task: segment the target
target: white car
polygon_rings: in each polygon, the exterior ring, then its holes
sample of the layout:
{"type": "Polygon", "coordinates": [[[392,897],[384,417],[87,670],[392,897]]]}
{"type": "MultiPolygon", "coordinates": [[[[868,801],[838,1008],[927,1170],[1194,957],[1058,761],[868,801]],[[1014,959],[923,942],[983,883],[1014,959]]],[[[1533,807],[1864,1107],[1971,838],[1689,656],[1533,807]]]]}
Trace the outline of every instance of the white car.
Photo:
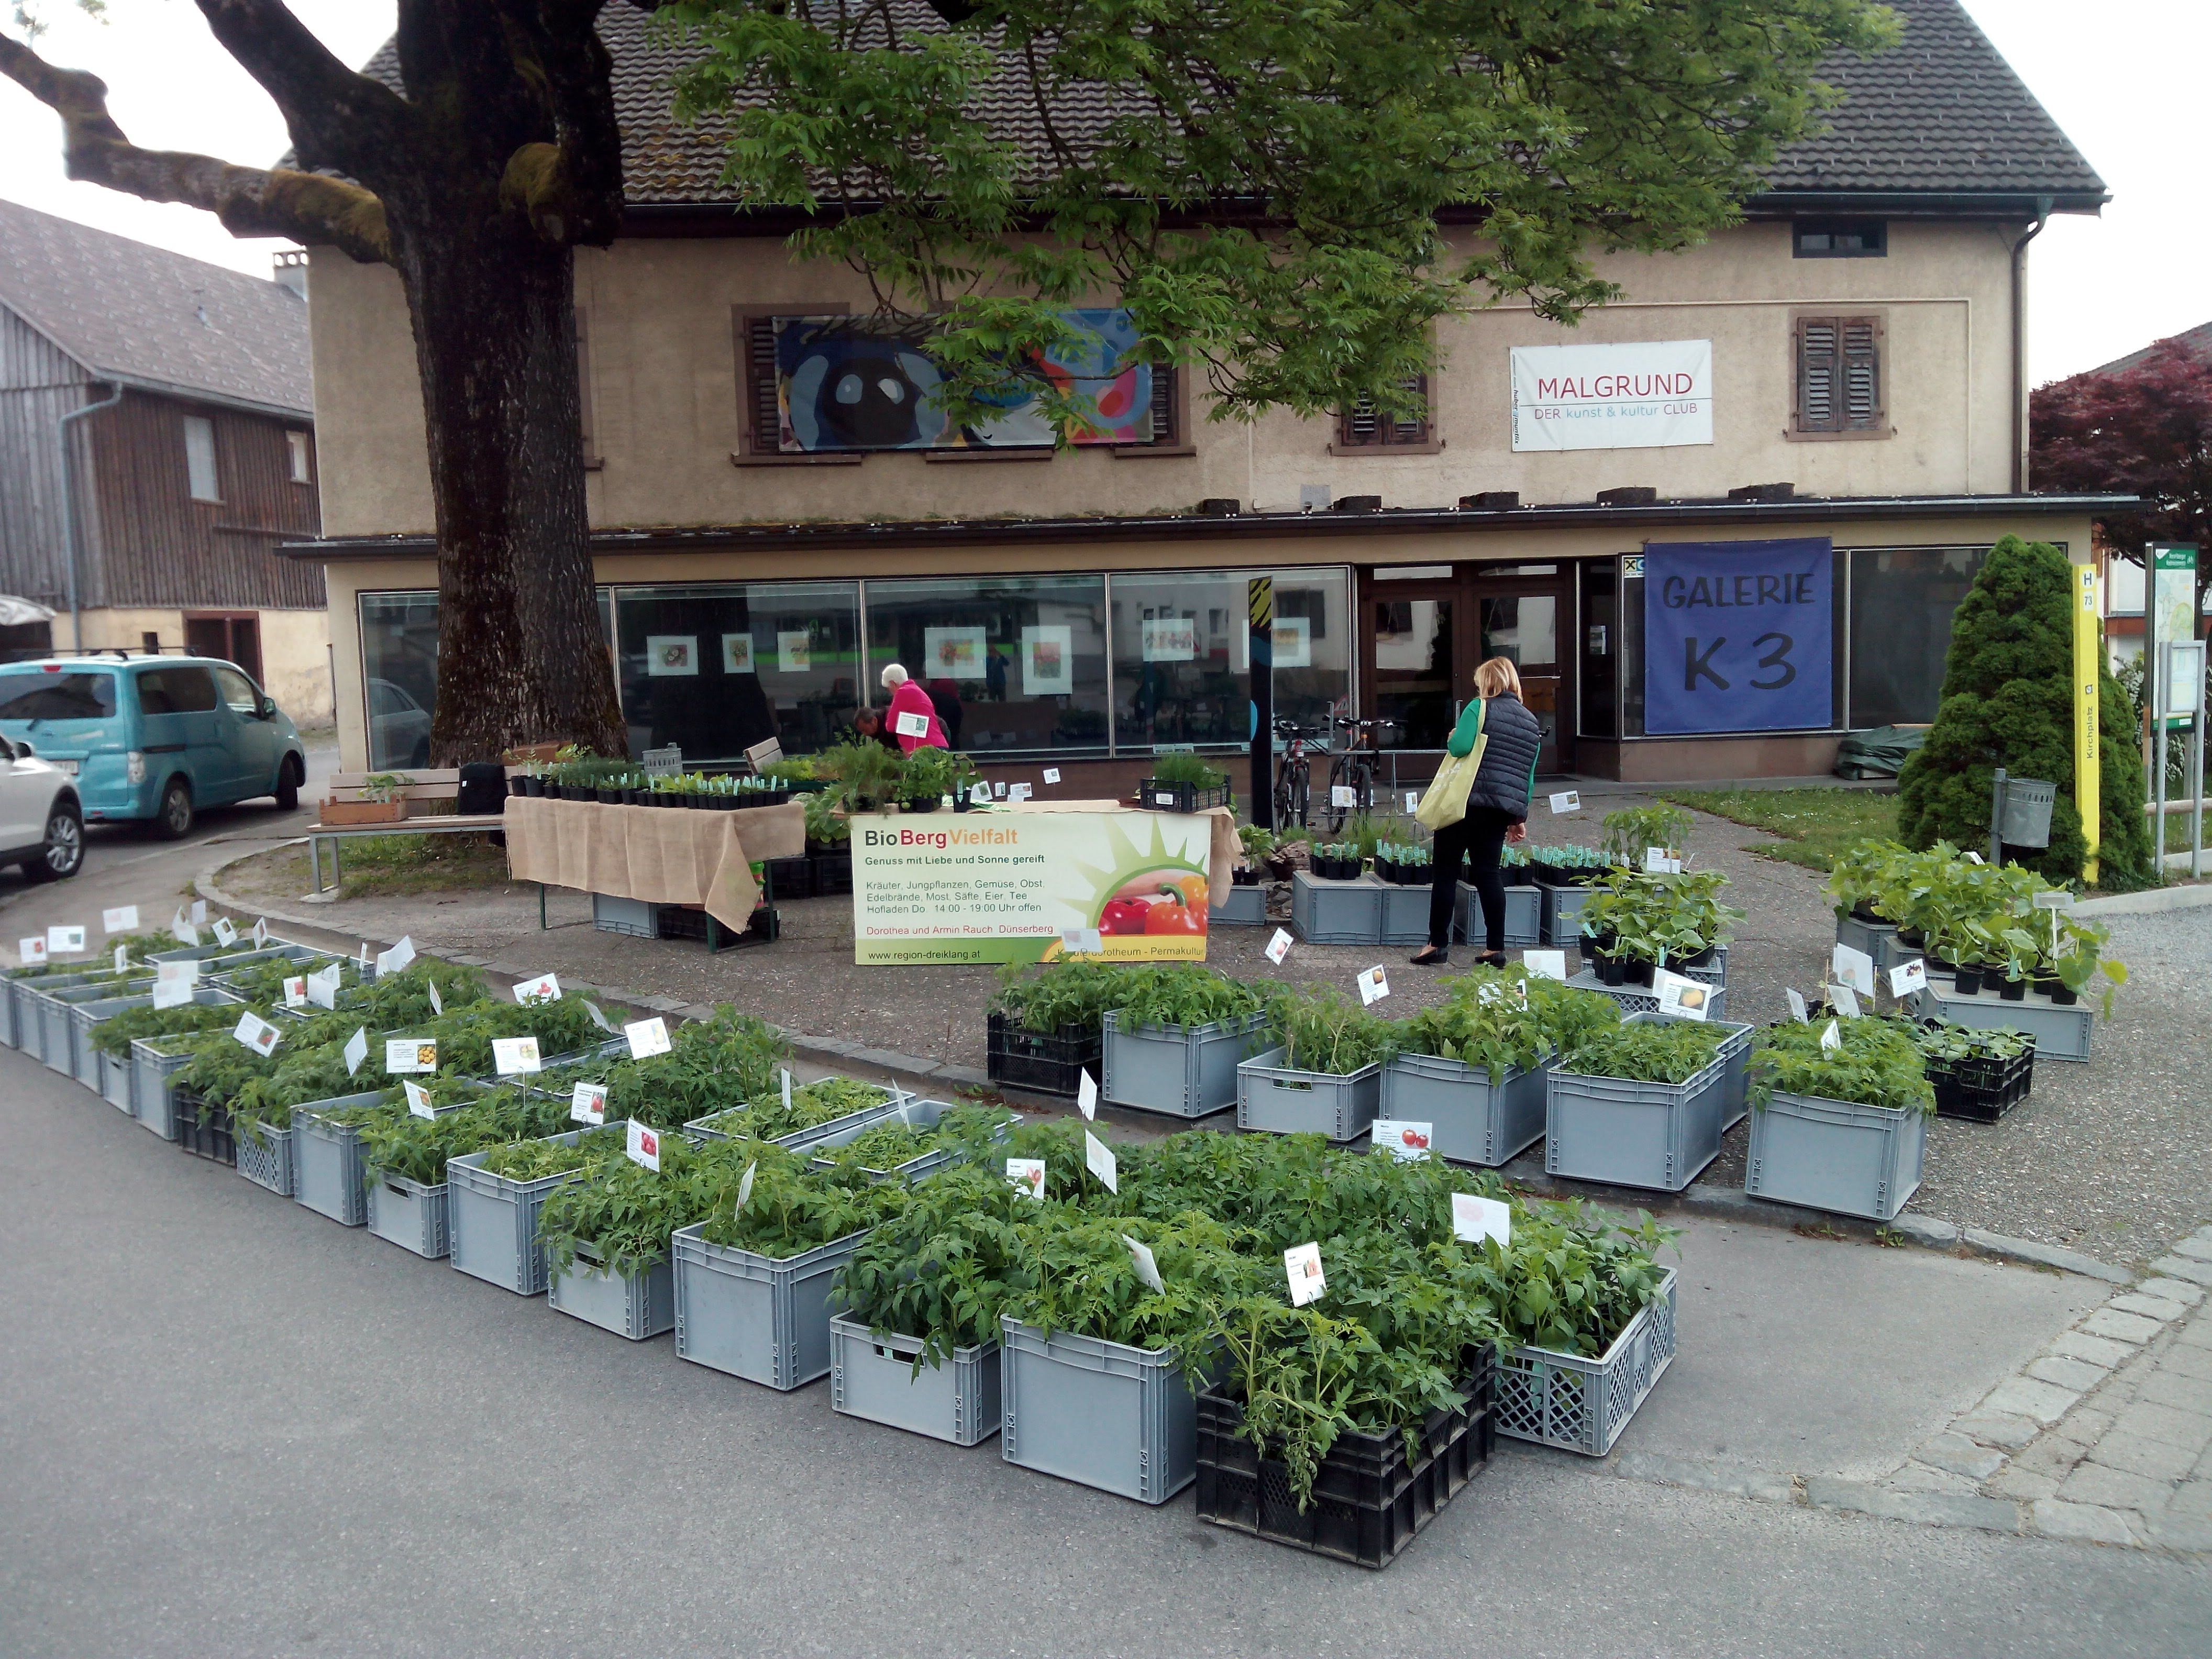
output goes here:
{"type": "Polygon", "coordinates": [[[0,864],[18,863],[29,881],[57,880],[76,876],[82,868],[85,847],[82,805],[70,775],[0,736],[0,864]]]}

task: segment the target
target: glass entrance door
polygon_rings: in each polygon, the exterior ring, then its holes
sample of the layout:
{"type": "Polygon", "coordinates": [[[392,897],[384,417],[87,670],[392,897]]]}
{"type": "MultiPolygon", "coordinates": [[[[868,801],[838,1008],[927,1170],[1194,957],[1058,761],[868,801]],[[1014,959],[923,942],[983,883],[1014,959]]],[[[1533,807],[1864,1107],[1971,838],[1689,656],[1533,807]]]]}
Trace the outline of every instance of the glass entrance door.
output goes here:
{"type": "Polygon", "coordinates": [[[1572,762],[1571,668],[1563,648],[1572,633],[1572,597],[1566,565],[1474,566],[1469,580],[1480,620],[1480,639],[1476,661],[1503,655],[1514,662],[1521,678],[1524,702],[1541,726],[1545,738],[1539,762],[1540,771],[1555,773],[1571,769],[1572,762]]]}
{"type": "Polygon", "coordinates": [[[1419,750],[1441,750],[1455,720],[1463,677],[1457,659],[1463,604],[1456,581],[1370,585],[1367,608],[1371,626],[1372,674],[1366,707],[1371,716],[1395,723],[1376,735],[1381,747],[1419,750]]]}

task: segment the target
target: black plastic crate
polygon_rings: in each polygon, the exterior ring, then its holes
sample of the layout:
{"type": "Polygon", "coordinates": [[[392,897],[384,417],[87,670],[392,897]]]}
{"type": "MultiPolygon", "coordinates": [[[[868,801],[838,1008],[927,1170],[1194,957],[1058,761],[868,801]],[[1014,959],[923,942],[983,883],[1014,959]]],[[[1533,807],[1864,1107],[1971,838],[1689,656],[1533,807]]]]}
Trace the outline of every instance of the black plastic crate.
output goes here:
{"type": "Polygon", "coordinates": [[[1103,1033],[1078,1025],[1063,1025],[1057,1035],[1035,1034],[1008,1020],[1005,1015],[994,1012],[988,1016],[987,1072],[990,1081],[1037,1092],[1070,1097],[1079,1095],[1081,1073],[1088,1068],[1096,1078],[1102,1072],[1103,1033]]]}
{"type": "Polygon", "coordinates": [[[173,1092],[173,1120],[176,1129],[175,1145],[186,1153],[234,1168],[237,1161],[232,1114],[229,1107],[210,1105],[189,1091],[178,1090],[173,1092]]]}
{"type": "Polygon", "coordinates": [[[764,868],[773,896],[779,899],[800,899],[813,896],[816,890],[812,860],[802,856],[765,861],[764,868]]]}
{"type": "Polygon", "coordinates": [[[1298,1510],[1286,1464],[1266,1455],[1240,1432],[1245,1414],[1241,1401],[1202,1392],[1196,1401],[1196,1509],[1200,1520],[1372,1569],[1384,1568],[1487,1463],[1494,1446],[1494,1351],[1487,1351],[1480,1374],[1461,1382],[1468,1403],[1460,1410],[1436,1412],[1423,1424],[1424,1455],[1409,1466],[1402,1434],[1342,1433],[1320,1466],[1307,1509],[1298,1510]]]}
{"type": "MultiPolygon", "coordinates": [[[[714,943],[709,929],[712,920],[704,909],[666,905],[658,909],[659,937],[664,940],[714,943]]],[[[754,909],[748,927],[739,933],[723,927],[717,929],[722,948],[769,942],[780,937],[780,914],[773,908],[762,903],[754,909]]]]}
{"type": "Polygon", "coordinates": [[[812,890],[817,896],[849,894],[853,889],[853,868],[850,853],[848,849],[834,853],[816,853],[810,855],[809,862],[812,865],[812,890]]]}
{"type": "Polygon", "coordinates": [[[2020,1054],[2003,1060],[1990,1057],[1929,1061],[1926,1073],[1936,1096],[1939,1116],[1985,1123],[1996,1122],[2031,1092],[2034,1052],[2032,1046],[2020,1054]]]}
{"type": "Polygon", "coordinates": [[[1177,783],[1148,777],[1142,783],[1139,795],[1139,805],[1147,809],[1189,813],[1233,805],[1233,788],[1226,784],[1208,789],[1188,782],[1177,783]]]}

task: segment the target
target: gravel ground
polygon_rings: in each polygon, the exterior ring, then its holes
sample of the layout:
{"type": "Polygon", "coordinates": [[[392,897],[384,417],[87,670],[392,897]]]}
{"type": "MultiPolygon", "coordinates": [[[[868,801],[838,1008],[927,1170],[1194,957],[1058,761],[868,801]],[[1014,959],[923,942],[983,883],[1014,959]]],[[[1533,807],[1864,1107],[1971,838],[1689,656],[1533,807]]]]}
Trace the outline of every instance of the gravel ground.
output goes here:
{"type": "MultiPolygon", "coordinates": [[[[2091,1064],[2041,1063],[2032,1096],[1993,1127],[1938,1120],[1930,1125],[1926,1178],[1909,1208],[1963,1225],[2064,1245],[2119,1263],[2142,1261],[2212,1217],[2212,1047],[2203,1032],[2202,983],[2212,963],[2212,910],[2111,917],[2112,950],[2132,971],[2109,1022],[2099,1022],[2091,1064]]],[[[700,946],[633,939],[593,931],[586,897],[556,890],[548,896],[549,932],[538,933],[537,891],[525,885],[455,895],[301,906],[305,857],[295,850],[266,854],[224,872],[227,890],[376,939],[410,934],[421,949],[483,957],[519,972],[541,972],[701,1002],[731,1002],[796,1030],[982,1068],[985,1012],[998,971],[978,966],[864,970],[851,961],[850,901],[833,897],[782,904],[784,935],[776,945],[708,957],[700,946]]],[[[1784,1017],[1786,986],[1809,991],[1821,981],[1833,937],[1832,915],[1814,872],[1753,854],[1771,836],[1699,814],[1689,842],[1694,866],[1729,874],[1728,902],[1747,914],[1729,951],[1728,1015],[1760,1024],[1784,1017]]],[[[1262,954],[1272,928],[1218,931],[1209,959],[1223,971],[1247,979],[1352,986],[1355,974],[1381,960],[1389,967],[1392,994],[1382,1011],[1401,1016],[1437,999],[1442,973],[1408,965],[1409,951],[1296,945],[1279,968],[1262,954]]],[[[1553,820],[1539,806],[1534,838],[1596,843],[1598,812],[1553,820]]],[[[1705,1182],[1741,1188],[1749,1119],[1730,1133],[1705,1182]]],[[[1607,796],[1603,809],[1646,802],[1607,796]]]]}

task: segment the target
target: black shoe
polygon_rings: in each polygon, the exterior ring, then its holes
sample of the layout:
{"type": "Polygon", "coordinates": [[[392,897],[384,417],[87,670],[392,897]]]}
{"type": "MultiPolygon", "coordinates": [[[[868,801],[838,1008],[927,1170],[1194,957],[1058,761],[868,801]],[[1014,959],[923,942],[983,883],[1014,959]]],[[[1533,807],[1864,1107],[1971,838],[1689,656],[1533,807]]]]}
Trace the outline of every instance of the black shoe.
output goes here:
{"type": "Polygon", "coordinates": [[[1428,945],[1419,952],[1409,959],[1412,964],[1425,966],[1446,964],[1449,960],[1448,948],[1428,945]]]}
{"type": "Polygon", "coordinates": [[[1474,965],[1503,969],[1509,966],[1509,959],[1504,952],[1486,951],[1477,957],[1474,965]]]}

